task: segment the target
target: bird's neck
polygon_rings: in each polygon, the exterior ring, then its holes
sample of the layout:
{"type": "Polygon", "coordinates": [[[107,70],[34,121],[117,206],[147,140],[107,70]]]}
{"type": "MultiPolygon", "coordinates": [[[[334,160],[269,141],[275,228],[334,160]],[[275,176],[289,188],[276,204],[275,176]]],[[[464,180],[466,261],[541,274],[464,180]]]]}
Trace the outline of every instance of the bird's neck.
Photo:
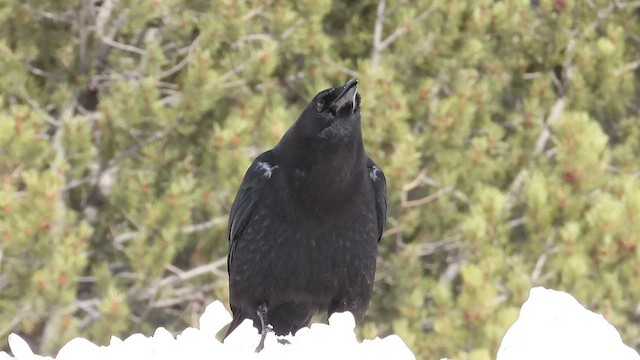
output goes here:
{"type": "Polygon", "coordinates": [[[286,174],[287,180],[294,189],[310,196],[332,201],[336,198],[347,198],[357,187],[364,171],[366,171],[366,159],[361,133],[357,132],[348,138],[339,139],[334,141],[327,141],[307,140],[301,137],[284,137],[275,150],[282,170],[286,174]]]}

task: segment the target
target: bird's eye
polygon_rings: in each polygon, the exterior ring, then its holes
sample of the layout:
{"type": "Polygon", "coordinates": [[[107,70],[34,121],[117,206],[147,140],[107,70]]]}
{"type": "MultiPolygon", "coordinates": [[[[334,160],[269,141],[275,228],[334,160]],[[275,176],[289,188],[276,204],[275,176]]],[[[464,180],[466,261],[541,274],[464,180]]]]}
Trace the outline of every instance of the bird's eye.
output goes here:
{"type": "Polygon", "coordinates": [[[318,111],[321,111],[324,107],[325,103],[324,99],[318,99],[316,102],[316,106],[318,111]]]}

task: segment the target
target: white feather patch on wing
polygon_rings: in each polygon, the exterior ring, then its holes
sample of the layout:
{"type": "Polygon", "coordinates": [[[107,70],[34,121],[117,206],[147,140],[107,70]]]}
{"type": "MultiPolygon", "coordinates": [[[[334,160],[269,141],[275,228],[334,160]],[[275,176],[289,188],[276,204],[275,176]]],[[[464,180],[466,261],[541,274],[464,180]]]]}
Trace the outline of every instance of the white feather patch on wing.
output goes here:
{"type": "Polygon", "coordinates": [[[256,165],[257,170],[264,171],[264,172],[263,176],[267,178],[271,178],[274,169],[278,167],[276,166],[272,166],[271,164],[264,162],[258,162],[256,165]]]}
{"type": "Polygon", "coordinates": [[[370,170],[369,173],[369,177],[370,175],[371,180],[375,182],[376,181],[378,177],[378,173],[380,170],[377,166],[373,166],[370,170]]]}

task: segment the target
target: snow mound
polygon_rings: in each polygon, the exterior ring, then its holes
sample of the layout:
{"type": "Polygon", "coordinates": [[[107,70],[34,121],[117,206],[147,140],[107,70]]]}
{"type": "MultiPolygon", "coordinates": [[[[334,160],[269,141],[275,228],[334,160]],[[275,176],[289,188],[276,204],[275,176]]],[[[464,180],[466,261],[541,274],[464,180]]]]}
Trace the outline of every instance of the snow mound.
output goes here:
{"type": "MultiPolygon", "coordinates": [[[[199,329],[189,327],[176,337],[163,328],[158,328],[150,338],[140,334],[134,334],[124,340],[112,336],[109,346],[98,346],[83,338],[76,338],[68,342],[57,354],[56,360],[102,360],[115,359],[119,360],[132,359],[138,360],[151,359],[157,360],[170,359],[202,360],[225,359],[293,359],[309,358],[364,359],[370,360],[379,359],[415,360],[415,357],[402,340],[396,335],[358,342],[354,333],[355,322],[351,313],[336,313],[330,317],[329,324],[312,324],[310,328],[303,328],[293,336],[284,337],[291,343],[286,345],[280,344],[273,333],[268,334],[263,351],[259,354],[253,353],[260,337],[249,319],[244,321],[227,339],[224,344],[215,338],[216,334],[231,321],[231,316],[220,301],[215,301],[207,307],[199,322],[199,329]]],[[[10,334],[9,339],[9,346],[16,360],[53,359],[34,354],[27,343],[16,334],[10,334]]],[[[0,360],[8,360],[13,359],[6,352],[0,352],[0,360]]]]}
{"type": "Polygon", "coordinates": [[[503,339],[497,355],[497,360],[558,359],[597,359],[640,360],[640,355],[621,341],[620,333],[600,315],[587,310],[572,296],[564,292],[546,289],[541,286],[531,289],[529,298],[523,305],[518,319],[507,332],[503,339]]]}
{"type": "MultiPolygon", "coordinates": [[[[214,338],[222,328],[231,321],[231,316],[218,300],[207,307],[199,322],[199,328],[187,328],[175,337],[164,328],[158,328],[151,337],[135,334],[123,340],[112,336],[109,346],[98,346],[83,338],[76,338],[68,342],[57,354],[56,360],[108,360],[183,359],[187,360],[242,359],[373,359],[416,360],[414,355],[397,335],[358,342],[354,333],[355,323],[351,313],[337,313],[332,315],[328,324],[312,324],[310,328],[303,328],[294,336],[283,337],[291,343],[284,346],[273,333],[268,334],[263,352],[257,354],[253,352],[260,338],[250,320],[246,320],[222,343],[214,338]]],[[[531,290],[529,298],[522,307],[519,318],[505,335],[497,355],[497,360],[560,359],[597,359],[640,360],[640,355],[623,343],[617,330],[601,316],[586,309],[573,297],[567,293],[536,287],[531,290]]],[[[4,352],[0,352],[0,360],[38,360],[53,359],[34,354],[27,343],[16,334],[11,334],[8,339],[13,358],[4,352]]]]}

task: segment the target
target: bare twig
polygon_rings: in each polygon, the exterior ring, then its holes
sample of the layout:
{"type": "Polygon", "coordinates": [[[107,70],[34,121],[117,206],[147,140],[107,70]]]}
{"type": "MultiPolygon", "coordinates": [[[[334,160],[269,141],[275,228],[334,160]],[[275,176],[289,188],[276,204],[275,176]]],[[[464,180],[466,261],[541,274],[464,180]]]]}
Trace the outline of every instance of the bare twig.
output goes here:
{"type": "Polygon", "coordinates": [[[544,128],[537,139],[533,154],[536,155],[540,154],[544,149],[550,137],[550,128],[557,120],[564,109],[566,102],[565,97],[559,97],[556,101],[552,107],[546,120],[544,128]]]}
{"type": "Polygon", "coordinates": [[[185,234],[190,234],[203,231],[214,227],[221,224],[226,223],[228,216],[224,216],[216,217],[206,222],[198,224],[188,226],[181,229],[181,232],[185,234]]]}
{"type": "Polygon", "coordinates": [[[118,165],[121,161],[130,156],[136,153],[142,147],[152,143],[163,138],[169,133],[169,129],[163,129],[165,130],[158,131],[154,133],[146,139],[139,141],[139,143],[117,154],[109,161],[108,168],[104,170],[106,171],[118,165]]]}
{"type": "Polygon", "coordinates": [[[63,191],[67,191],[86,184],[90,183],[91,177],[92,176],[87,176],[87,177],[70,181],[60,190],[63,191]]]}
{"type": "Polygon", "coordinates": [[[78,19],[76,23],[78,34],[78,56],[77,60],[76,71],[80,73],[84,73],[88,71],[89,62],[87,55],[87,51],[89,32],[89,25],[88,21],[90,9],[92,6],[92,0],[83,0],[79,12],[78,19]]]}
{"type": "Polygon", "coordinates": [[[182,272],[175,268],[172,270],[177,273],[175,274],[156,281],[146,289],[140,298],[145,299],[152,298],[162,288],[173,285],[177,283],[186,281],[190,279],[211,273],[219,277],[226,277],[227,273],[219,269],[226,265],[227,260],[226,256],[218,259],[210,263],[199,266],[188,271],[182,272]]]}
{"type": "Polygon", "coordinates": [[[108,21],[111,16],[113,9],[113,0],[104,0],[100,6],[98,12],[95,17],[95,32],[100,36],[105,36],[105,27],[108,21]]]}
{"type": "MultiPolygon", "coordinates": [[[[187,226],[180,229],[180,232],[184,234],[191,234],[207,230],[221,224],[226,223],[228,215],[217,217],[203,223],[196,224],[187,226]]],[[[130,240],[134,238],[140,234],[140,230],[138,231],[133,231],[122,233],[118,235],[113,238],[113,242],[117,244],[121,244],[130,240]]]]}
{"type": "Polygon", "coordinates": [[[38,102],[30,96],[26,88],[27,87],[22,87],[20,93],[23,99],[28,103],[36,110],[45,115],[47,123],[57,128],[61,126],[61,122],[50,115],[48,111],[40,106],[38,102]]]}
{"type": "Polygon", "coordinates": [[[251,20],[256,17],[262,16],[264,12],[264,10],[272,5],[273,1],[268,1],[270,2],[261,5],[253,9],[246,14],[242,17],[242,20],[245,21],[251,20]]]}
{"type": "Polygon", "coordinates": [[[225,81],[231,77],[243,71],[246,67],[250,60],[248,60],[236,66],[232,69],[227,71],[226,73],[222,75],[221,80],[221,81],[225,81]]]}
{"type": "Polygon", "coordinates": [[[427,18],[433,9],[433,5],[418,15],[408,23],[397,27],[392,33],[383,40],[382,38],[383,28],[386,16],[385,15],[386,0],[380,0],[376,12],[376,20],[374,24],[374,37],[371,61],[374,68],[379,66],[380,58],[382,51],[384,50],[401,36],[407,32],[411,27],[427,18]]]}
{"type": "Polygon", "coordinates": [[[25,66],[32,74],[42,77],[52,79],[50,78],[55,78],[56,76],[54,73],[48,72],[41,69],[37,68],[28,62],[27,63],[26,61],[25,66]]]}
{"type": "Polygon", "coordinates": [[[102,36],[104,37],[101,37],[102,42],[114,48],[116,48],[125,51],[135,53],[139,55],[143,56],[147,53],[142,49],[131,45],[118,42],[106,36],[102,36]]]}
{"type": "Polygon", "coordinates": [[[462,267],[468,262],[463,256],[458,256],[454,261],[450,262],[444,272],[440,275],[439,281],[445,283],[449,283],[453,281],[457,277],[460,272],[462,267]]]}
{"type": "Polygon", "coordinates": [[[296,30],[305,23],[305,19],[303,18],[299,18],[298,20],[282,33],[281,38],[281,39],[285,39],[292,35],[295,31],[296,30]]]}
{"type": "Polygon", "coordinates": [[[196,37],[190,45],[189,45],[187,53],[183,59],[175,65],[169,69],[165,71],[160,73],[158,76],[159,79],[163,79],[172,76],[186,66],[192,58],[194,51],[197,46],[199,37],[196,37]]]}
{"type": "Polygon", "coordinates": [[[383,232],[382,237],[383,238],[393,235],[402,233],[402,232],[405,228],[405,226],[401,224],[400,224],[393,227],[387,229],[383,232]]]}
{"type": "Polygon", "coordinates": [[[383,41],[379,44],[383,50],[396,40],[402,35],[408,31],[410,27],[417,23],[422,21],[428,17],[432,9],[433,8],[429,8],[421,13],[408,24],[403,26],[399,27],[383,41]]]}
{"type": "Polygon", "coordinates": [[[439,183],[426,176],[426,170],[422,170],[416,177],[414,180],[409,183],[404,185],[402,189],[401,200],[401,206],[406,207],[412,207],[424,205],[437,199],[456,190],[452,187],[442,188],[434,193],[422,198],[414,200],[409,200],[409,193],[415,189],[426,185],[440,187],[439,183]]]}
{"type": "Polygon", "coordinates": [[[324,58],[322,61],[325,63],[330,65],[336,68],[337,70],[354,78],[359,78],[360,74],[356,71],[352,69],[348,68],[345,67],[337,63],[331,59],[329,58],[324,58]]]}
{"type": "Polygon", "coordinates": [[[374,26],[374,37],[372,59],[372,67],[378,67],[379,65],[380,57],[382,49],[380,45],[382,41],[382,35],[383,25],[385,18],[384,10],[385,10],[386,0],[380,0],[377,9],[376,16],[376,20],[374,26]]]}
{"type": "Polygon", "coordinates": [[[40,19],[46,19],[51,21],[56,22],[67,24],[71,24],[73,19],[75,15],[69,11],[61,14],[40,10],[42,9],[36,9],[32,6],[24,2],[19,3],[21,7],[29,12],[36,14],[40,19]]]}
{"type": "Polygon", "coordinates": [[[454,234],[456,235],[449,236],[437,241],[433,242],[428,242],[421,246],[419,253],[422,257],[431,255],[442,250],[447,251],[460,247],[461,242],[462,238],[463,238],[461,234],[454,234]]]}
{"type": "Polygon", "coordinates": [[[401,206],[406,207],[411,207],[420,206],[428,203],[440,198],[445,195],[455,190],[451,187],[446,187],[448,188],[443,188],[439,190],[434,193],[422,198],[414,200],[407,200],[408,194],[407,192],[403,192],[403,195],[401,199],[401,206]]]}
{"type": "Polygon", "coordinates": [[[640,68],[640,58],[635,61],[615,70],[613,75],[617,77],[627,72],[633,71],[639,68],[640,68]]]}
{"type": "Polygon", "coordinates": [[[557,248],[552,247],[556,232],[556,228],[553,228],[550,233],[546,240],[545,245],[543,252],[540,256],[536,262],[536,264],[531,276],[533,284],[534,282],[535,284],[540,277],[543,268],[547,260],[549,255],[558,252],[557,248]]]}
{"type": "Polygon", "coordinates": [[[91,318],[96,319],[100,318],[101,314],[98,309],[99,303],[100,305],[100,300],[96,299],[91,299],[87,300],[76,300],[73,304],[76,308],[84,310],[91,318]]]}
{"type": "Polygon", "coordinates": [[[113,242],[117,244],[121,244],[130,240],[134,238],[139,235],[139,231],[132,231],[130,232],[122,233],[117,236],[113,238],[113,242]]]}
{"type": "Polygon", "coordinates": [[[436,181],[426,176],[427,172],[424,168],[416,177],[413,181],[403,186],[403,190],[406,191],[410,191],[418,187],[426,185],[431,186],[437,187],[441,185],[436,181]]]}
{"type": "Polygon", "coordinates": [[[508,229],[511,229],[518,226],[523,225],[527,222],[526,221],[525,217],[518,217],[520,218],[513,219],[507,222],[507,224],[506,224],[508,229]]]}
{"type": "Polygon", "coordinates": [[[21,322],[24,317],[31,309],[31,304],[32,303],[28,302],[22,306],[19,313],[0,330],[0,338],[4,338],[10,331],[15,331],[16,326],[21,322]]]}

